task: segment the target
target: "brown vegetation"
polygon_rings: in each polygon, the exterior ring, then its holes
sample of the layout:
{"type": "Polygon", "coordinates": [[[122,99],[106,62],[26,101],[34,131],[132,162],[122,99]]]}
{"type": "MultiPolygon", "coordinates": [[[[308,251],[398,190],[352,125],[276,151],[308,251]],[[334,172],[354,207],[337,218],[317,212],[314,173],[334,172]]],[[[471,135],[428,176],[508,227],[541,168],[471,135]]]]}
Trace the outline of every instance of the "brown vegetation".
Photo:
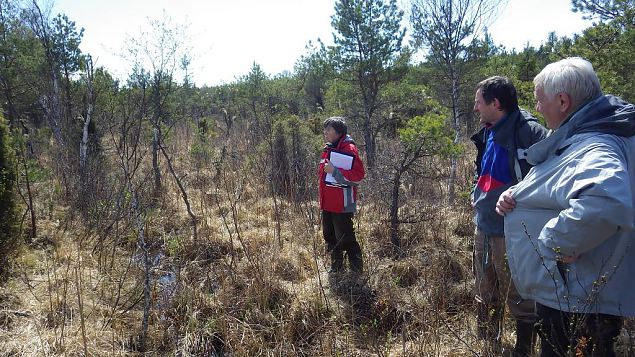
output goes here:
{"type": "MultiPolygon", "coordinates": [[[[446,353],[466,355],[479,348],[471,328],[466,328],[465,321],[471,321],[470,237],[456,235],[470,220],[469,207],[459,205],[451,210],[425,199],[417,190],[426,191],[429,185],[414,185],[402,210],[425,211],[421,219],[402,225],[402,250],[396,257],[392,251],[385,211],[379,203],[381,190],[371,190],[371,184],[382,185],[377,179],[365,185],[356,224],[368,267],[362,278],[346,275],[339,281],[328,277],[316,203],[278,198],[278,216],[263,180],[260,166],[245,163],[260,161],[258,155],[245,155],[246,161],[225,160],[218,176],[210,167],[197,169],[187,158],[187,144],[193,139],[180,130],[176,141],[182,144],[171,153],[182,177],[187,177],[188,193],[200,225],[196,241],[192,234],[191,223],[176,183],[164,180],[165,194],[159,205],[146,214],[145,232],[150,248],[151,305],[146,353],[162,355],[208,355],[224,353],[235,355],[283,354],[288,355],[413,355],[446,353]],[[279,222],[281,239],[275,236],[279,222]]],[[[60,184],[52,179],[35,185],[40,238],[23,249],[1,291],[1,349],[11,355],[84,355],[134,355],[138,349],[143,310],[144,270],[134,222],[129,219],[113,220],[96,229],[96,222],[86,222],[85,215],[69,206],[62,206],[54,188],[60,184]]],[[[229,157],[240,154],[242,146],[236,145],[229,157]]],[[[311,184],[312,174],[305,178],[311,184]]]]}
{"type": "MultiPolygon", "coordinates": [[[[190,219],[176,183],[165,180],[161,203],[146,214],[145,232],[149,246],[151,294],[145,352],[140,341],[144,309],[144,266],[134,219],[113,218],[96,229],[96,222],[87,222],[82,213],[68,206],[61,206],[54,179],[35,185],[40,238],[22,250],[0,292],[0,348],[5,355],[187,355],[200,356],[305,355],[466,356],[488,352],[475,335],[471,266],[471,212],[466,198],[450,208],[444,204],[434,180],[410,182],[400,213],[408,221],[401,225],[401,246],[398,252],[390,242],[390,229],[381,179],[371,177],[364,185],[356,227],[368,267],[363,277],[345,274],[340,280],[329,276],[319,224],[319,213],[315,201],[296,201],[278,197],[278,215],[259,166],[245,164],[263,159],[244,152],[245,161],[224,160],[219,174],[210,168],[186,169],[197,166],[187,160],[187,144],[172,152],[186,181],[199,226],[196,240],[192,234],[190,219]]],[[[176,142],[187,143],[192,141],[185,131],[179,131],[176,142]]],[[[460,166],[465,178],[469,176],[469,159],[460,166]]],[[[237,145],[228,156],[238,157],[244,147],[237,145]]],[[[508,330],[503,341],[509,345],[514,338],[508,330]]],[[[309,184],[314,178],[309,173],[306,178],[309,184]]]]}

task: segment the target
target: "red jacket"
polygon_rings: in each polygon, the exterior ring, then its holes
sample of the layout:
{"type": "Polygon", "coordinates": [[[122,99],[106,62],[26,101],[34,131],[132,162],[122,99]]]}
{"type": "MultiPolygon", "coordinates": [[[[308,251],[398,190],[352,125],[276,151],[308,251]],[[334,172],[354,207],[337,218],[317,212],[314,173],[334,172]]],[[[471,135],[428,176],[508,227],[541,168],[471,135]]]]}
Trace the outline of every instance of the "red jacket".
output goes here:
{"type": "Polygon", "coordinates": [[[322,210],[336,213],[349,212],[355,212],[356,208],[357,194],[357,187],[359,183],[365,176],[365,171],[363,163],[359,156],[357,148],[351,137],[348,135],[342,137],[336,145],[331,144],[327,144],[324,148],[320,161],[318,169],[320,206],[322,210]],[[330,158],[331,151],[335,151],[341,153],[353,156],[353,162],[350,170],[336,168],[332,175],[336,182],[332,183],[326,181],[326,174],[324,171],[325,160],[330,158]]]}

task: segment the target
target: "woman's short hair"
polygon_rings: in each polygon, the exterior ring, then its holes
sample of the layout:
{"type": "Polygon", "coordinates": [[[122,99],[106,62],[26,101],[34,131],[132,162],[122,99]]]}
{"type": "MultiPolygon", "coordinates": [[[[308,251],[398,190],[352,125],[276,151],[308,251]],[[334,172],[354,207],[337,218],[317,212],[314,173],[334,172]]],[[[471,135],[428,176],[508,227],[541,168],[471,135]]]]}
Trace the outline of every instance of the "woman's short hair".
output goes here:
{"type": "Polygon", "coordinates": [[[346,135],[347,133],[347,126],[345,120],[345,118],[341,117],[328,117],[324,122],[324,129],[325,129],[330,126],[331,127],[339,134],[342,135],[346,135]]]}

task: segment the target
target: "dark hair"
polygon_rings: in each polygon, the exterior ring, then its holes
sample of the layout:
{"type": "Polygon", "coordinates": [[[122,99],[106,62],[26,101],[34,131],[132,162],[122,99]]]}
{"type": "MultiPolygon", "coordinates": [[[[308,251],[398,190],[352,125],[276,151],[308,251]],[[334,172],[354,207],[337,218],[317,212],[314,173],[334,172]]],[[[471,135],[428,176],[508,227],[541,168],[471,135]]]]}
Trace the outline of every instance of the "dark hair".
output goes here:
{"type": "Polygon", "coordinates": [[[330,126],[331,127],[339,134],[342,135],[346,135],[347,133],[347,126],[345,120],[345,118],[341,117],[328,117],[324,122],[324,129],[325,129],[330,126]]]}
{"type": "Polygon", "coordinates": [[[491,103],[494,99],[498,99],[502,109],[508,112],[512,111],[518,108],[518,98],[516,89],[512,83],[507,77],[499,76],[494,76],[484,80],[477,84],[476,89],[480,89],[484,100],[487,104],[491,103]]]}

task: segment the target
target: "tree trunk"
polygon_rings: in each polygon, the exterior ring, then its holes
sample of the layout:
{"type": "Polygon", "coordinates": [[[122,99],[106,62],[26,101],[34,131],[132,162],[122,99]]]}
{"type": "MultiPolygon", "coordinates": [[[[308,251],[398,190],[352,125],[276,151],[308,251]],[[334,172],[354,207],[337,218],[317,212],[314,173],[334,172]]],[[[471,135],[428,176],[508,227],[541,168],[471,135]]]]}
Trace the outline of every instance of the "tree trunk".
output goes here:
{"type": "Polygon", "coordinates": [[[86,75],[87,83],[87,101],[86,116],[84,120],[82,139],[80,146],[80,169],[82,173],[85,173],[85,166],[87,158],[88,138],[89,133],[88,132],[94,109],[94,96],[92,82],[93,70],[92,66],[92,62],[89,58],[87,65],[87,71],[86,75]]]}
{"type": "Polygon", "coordinates": [[[22,152],[22,157],[21,157],[24,170],[24,175],[28,201],[28,205],[27,209],[30,214],[31,226],[31,231],[29,235],[30,242],[34,241],[37,236],[37,224],[36,213],[33,200],[33,196],[29,176],[29,171],[27,158],[27,154],[21,144],[22,152]]]}
{"type": "Polygon", "coordinates": [[[62,136],[61,127],[60,121],[61,123],[60,93],[59,78],[55,69],[52,64],[50,66],[51,74],[52,92],[50,98],[50,111],[48,116],[49,123],[54,136],[63,153],[64,143],[62,136]]]}
{"type": "Polygon", "coordinates": [[[159,157],[159,151],[160,141],[159,143],[160,138],[159,129],[155,127],[153,130],[152,155],[152,164],[154,176],[154,198],[157,199],[161,190],[161,175],[158,161],[159,157]]]}
{"type": "Polygon", "coordinates": [[[126,186],[128,191],[131,195],[131,206],[132,212],[136,218],[135,223],[138,231],[137,244],[137,248],[141,251],[144,275],[143,280],[143,314],[140,334],[139,335],[139,348],[140,352],[146,352],[146,347],[149,323],[149,318],[151,310],[151,274],[150,245],[147,238],[147,223],[146,214],[140,205],[137,194],[132,183],[132,178],[124,167],[124,173],[126,176],[126,186]]]}
{"type": "Polygon", "coordinates": [[[181,179],[177,175],[175,171],[170,158],[162,145],[160,149],[164,156],[169,170],[176,182],[181,192],[182,197],[186,206],[187,212],[190,217],[190,220],[192,228],[193,240],[198,242],[197,223],[198,221],[196,216],[192,210],[190,202],[186,191],[181,179]]]}
{"type": "Polygon", "coordinates": [[[72,99],[70,89],[70,75],[68,71],[68,69],[65,64],[64,67],[64,93],[66,102],[65,105],[66,115],[66,119],[69,123],[73,121],[72,114],[72,99]]]}
{"type": "Polygon", "coordinates": [[[399,205],[399,188],[401,184],[401,172],[397,169],[392,181],[393,185],[391,194],[390,217],[390,240],[395,248],[400,248],[399,225],[398,213],[399,205]]]}
{"type": "Polygon", "coordinates": [[[374,167],[375,161],[375,153],[376,149],[375,146],[374,137],[372,134],[372,130],[371,119],[370,115],[365,118],[363,128],[363,134],[365,143],[366,161],[367,168],[370,169],[374,167]]]}
{"type": "Polygon", "coordinates": [[[55,56],[53,52],[53,44],[49,36],[47,21],[36,2],[32,2],[36,11],[32,14],[36,17],[34,25],[34,30],[38,35],[40,41],[44,48],[47,66],[49,71],[51,88],[48,98],[44,95],[40,100],[46,114],[46,117],[54,137],[58,145],[59,151],[57,160],[59,165],[61,166],[60,171],[61,178],[65,189],[65,194],[69,195],[69,187],[67,175],[70,171],[67,159],[66,150],[61,128],[61,121],[62,117],[61,106],[61,92],[58,71],[58,64],[55,56]]]}
{"type": "MultiPolygon", "coordinates": [[[[458,84],[458,80],[455,71],[452,71],[452,104],[453,126],[455,133],[454,144],[458,144],[460,140],[460,119],[458,113],[458,90],[459,92],[458,84]]],[[[458,168],[458,160],[456,154],[451,155],[450,174],[448,185],[448,203],[451,204],[454,202],[455,196],[455,185],[458,168]]]]}
{"type": "Polygon", "coordinates": [[[149,255],[149,246],[146,241],[145,232],[145,222],[141,223],[142,228],[139,233],[139,244],[142,251],[143,257],[144,281],[144,299],[142,323],[139,346],[141,352],[145,352],[147,348],[146,343],[147,343],[147,339],[149,323],[149,318],[151,307],[151,263],[149,255]]]}

